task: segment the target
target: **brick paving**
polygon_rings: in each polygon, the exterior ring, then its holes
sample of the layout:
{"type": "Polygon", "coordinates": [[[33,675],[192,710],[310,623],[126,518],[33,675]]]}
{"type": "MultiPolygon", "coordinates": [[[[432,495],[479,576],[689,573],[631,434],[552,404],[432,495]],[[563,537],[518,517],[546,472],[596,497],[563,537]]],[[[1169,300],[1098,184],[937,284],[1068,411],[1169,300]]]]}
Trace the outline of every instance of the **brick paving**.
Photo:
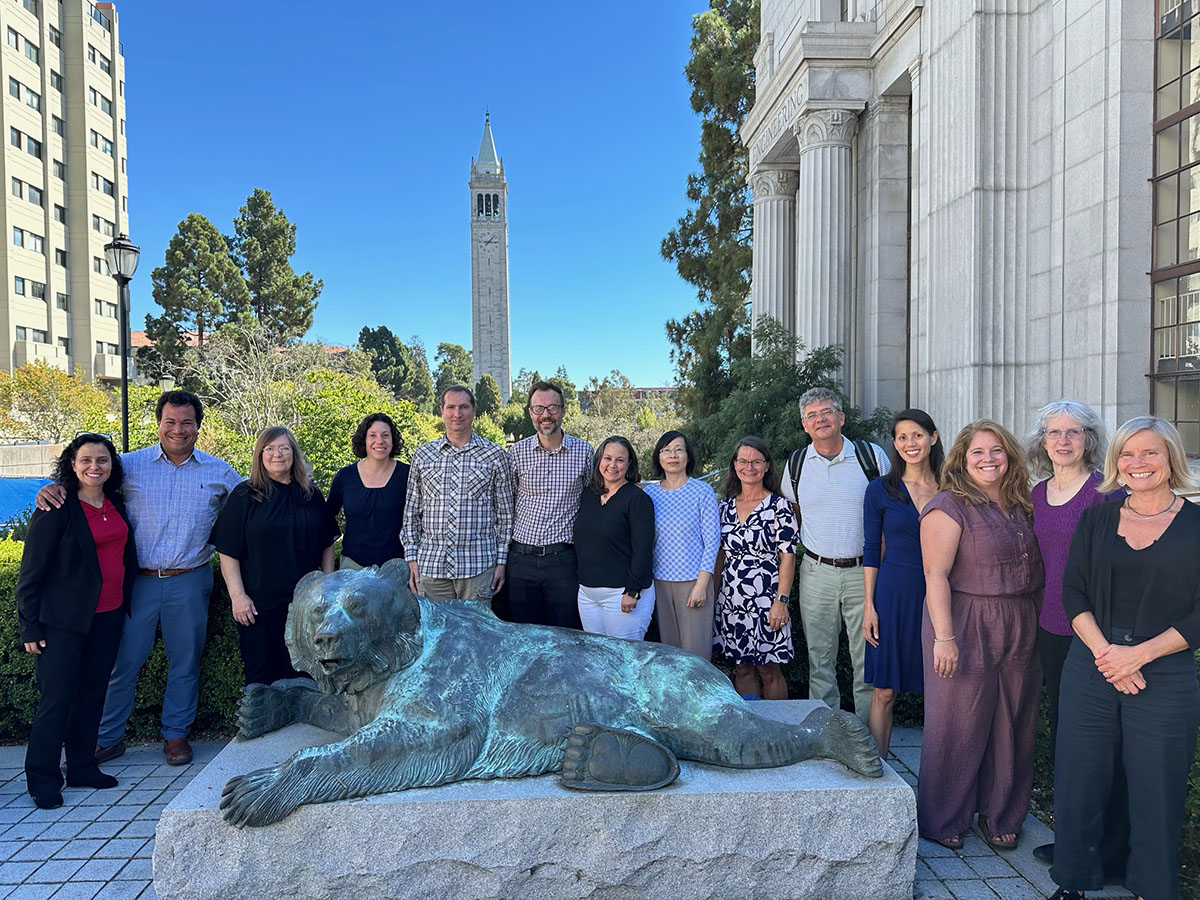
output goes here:
{"type": "MultiPolygon", "coordinates": [[[[195,761],[186,767],[165,766],[160,744],[132,745],[126,754],[102,767],[122,781],[117,788],[101,791],[83,788],[63,788],[64,806],[56,810],[37,810],[25,792],[23,769],[24,746],[0,747],[0,900],[156,900],[151,870],[155,826],[161,810],[224,746],[223,742],[195,742],[195,761]]],[[[1049,829],[1030,815],[1014,851],[996,852],[972,830],[959,852],[919,839],[913,900],[1040,900],[1056,890],[1045,866],[1032,858],[1032,848],[1053,839],[1049,829]]],[[[906,782],[915,786],[920,754],[920,729],[895,729],[889,762],[906,782]]],[[[1089,899],[1130,898],[1130,893],[1114,887],[1106,892],[1088,892],[1089,899]]]]}

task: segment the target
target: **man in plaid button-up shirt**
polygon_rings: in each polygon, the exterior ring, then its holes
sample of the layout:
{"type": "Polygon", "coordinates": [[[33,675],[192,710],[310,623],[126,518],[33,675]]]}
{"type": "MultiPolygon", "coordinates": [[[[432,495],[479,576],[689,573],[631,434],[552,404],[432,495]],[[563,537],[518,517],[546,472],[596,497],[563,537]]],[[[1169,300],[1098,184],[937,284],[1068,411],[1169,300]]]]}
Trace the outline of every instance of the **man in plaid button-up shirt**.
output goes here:
{"type": "Polygon", "coordinates": [[[410,589],[432,599],[470,599],[489,603],[504,581],[513,516],[513,495],[506,455],[502,449],[472,432],[476,401],[469,387],[454,384],[444,391],[440,405],[446,435],[421,446],[414,455],[409,476],[402,537],[410,567],[410,589]]]}

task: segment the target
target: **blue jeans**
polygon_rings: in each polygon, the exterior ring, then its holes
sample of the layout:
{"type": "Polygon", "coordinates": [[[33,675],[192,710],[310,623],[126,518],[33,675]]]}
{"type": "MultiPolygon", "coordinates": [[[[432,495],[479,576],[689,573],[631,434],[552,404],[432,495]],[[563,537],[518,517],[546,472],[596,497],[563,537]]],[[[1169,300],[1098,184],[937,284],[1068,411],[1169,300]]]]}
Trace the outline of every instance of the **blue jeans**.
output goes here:
{"type": "Polygon", "coordinates": [[[198,702],[200,664],[205,642],[209,601],[213,586],[213,574],[210,566],[202,566],[187,573],[166,578],[138,574],[133,588],[130,617],[125,622],[116,661],[110,679],[97,741],[100,746],[113,746],[122,740],[133,706],[138,675],[153,648],[157,629],[161,625],[165,650],[169,666],[162,708],[162,737],[167,738],[186,737],[194,720],[198,702]]]}

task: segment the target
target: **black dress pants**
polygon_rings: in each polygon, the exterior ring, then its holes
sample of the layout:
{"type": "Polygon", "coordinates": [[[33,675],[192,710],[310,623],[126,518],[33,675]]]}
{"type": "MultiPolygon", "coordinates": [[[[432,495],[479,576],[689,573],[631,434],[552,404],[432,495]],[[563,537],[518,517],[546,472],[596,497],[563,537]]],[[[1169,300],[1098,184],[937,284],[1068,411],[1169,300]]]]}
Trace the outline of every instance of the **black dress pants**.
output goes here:
{"type": "Polygon", "coordinates": [[[28,791],[31,795],[44,796],[60,790],[63,783],[60,764],[64,746],[68,773],[82,774],[96,767],[95,747],[108,684],[119,646],[125,615],[122,609],[94,615],[89,632],[83,633],[45,626],[45,645],[36,660],[36,674],[40,695],[27,748],[25,767],[28,791]]]}
{"type": "Polygon", "coordinates": [[[270,684],[278,680],[300,677],[299,673],[292,667],[290,654],[284,639],[286,621],[290,604],[258,610],[254,624],[246,626],[236,622],[239,639],[239,647],[243,665],[245,684],[270,684]]]}
{"type": "Polygon", "coordinates": [[[578,612],[578,583],[577,560],[574,547],[564,549],[542,555],[529,554],[510,547],[506,575],[510,620],[519,623],[550,625],[578,629],[582,628],[578,612]]]}
{"type": "Polygon", "coordinates": [[[1189,774],[1200,718],[1200,701],[1194,657],[1188,649],[1156,660],[1141,669],[1148,687],[1134,696],[1121,693],[1103,680],[1087,647],[1077,637],[1072,643],[1062,674],[1057,759],[1071,763],[1055,766],[1055,858],[1050,873],[1057,885],[1074,890],[1099,890],[1104,883],[1100,844],[1105,824],[1105,806],[1116,766],[1122,767],[1127,778],[1130,827],[1130,849],[1124,885],[1134,893],[1150,900],[1173,900],[1178,897],[1178,852],[1189,774]]]}
{"type": "MultiPolygon", "coordinates": [[[[1129,848],[1128,840],[1129,830],[1128,791],[1123,768],[1119,763],[1121,756],[1121,744],[1118,739],[1113,746],[1115,758],[1112,786],[1104,813],[1104,829],[1101,845],[1101,853],[1105,873],[1124,873],[1129,848]]],[[[1056,764],[1056,754],[1062,672],[1074,635],[1057,635],[1038,627],[1037,648],[1042,665],[1045,686],[1049,701],[1051,763],[1056,764]]]]}

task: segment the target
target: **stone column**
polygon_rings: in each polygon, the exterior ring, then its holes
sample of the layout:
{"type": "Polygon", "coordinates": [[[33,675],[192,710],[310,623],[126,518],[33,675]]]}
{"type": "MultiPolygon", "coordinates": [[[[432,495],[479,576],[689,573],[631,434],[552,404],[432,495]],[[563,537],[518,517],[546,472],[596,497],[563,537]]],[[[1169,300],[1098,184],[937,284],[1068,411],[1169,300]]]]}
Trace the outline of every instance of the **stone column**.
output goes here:
{"type": "Polygon", "coordinates": [[[796,333],[808,350],[832,344],[840,345],[848,351],[851,347],[852,295],[852,141],[857,125],[857,115],[853,110],[831,109],[804,112],[793,127],[800,154],[797,211],[797,256],[796,333]]]}
{"type": "Polygon", "coordinates": [[[790,333],[794,332],[795,249],[795,209],[798,178],[796,171],[781,169],[757,169],[751,173],[748,180],[753,196],[753,212],[752,325],[756,327],[762,317],[773,317],[790,333]]]}

